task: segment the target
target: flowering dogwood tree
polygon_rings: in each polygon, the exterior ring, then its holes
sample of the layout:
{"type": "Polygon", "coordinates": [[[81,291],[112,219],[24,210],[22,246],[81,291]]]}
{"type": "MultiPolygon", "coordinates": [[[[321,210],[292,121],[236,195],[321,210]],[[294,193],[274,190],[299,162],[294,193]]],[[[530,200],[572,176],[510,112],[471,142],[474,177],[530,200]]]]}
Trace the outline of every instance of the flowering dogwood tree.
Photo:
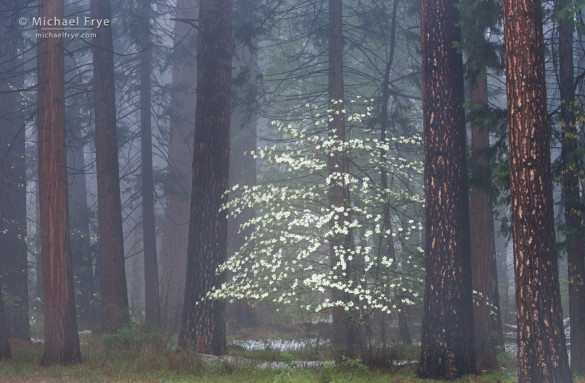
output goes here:
{"type": "MultiPolygon", "coordinates": [[[[419,210],[424,200],[420,183],[423,163],[391,154],[418,150],[421,146],[421,137],[392,137],[383,142],[376,138],[374,129],[358,129],[370,113],[372,107],[367,107],[365,113],[347,115],[346,120],[350,127],[347,142],[339,142],[328,133],[327,122],[331,115],[314,115],[296,125],[273,122],[273,126],[282,139],[281,143],[263,147],[251,155],[258,159],[264,176],[256,186],[234,186],[230,192],[231,199],[223,208],[233,216],[241,214],[247,209],[255,211],[253,217],[241,225],[240,230],[250,233],[242,247],[221,266],[218,272],[231,272],[231,279],[209,294],[210,298],[242,299],[256,301],[264,300],[283,305],[297,305],[308,313],[318,313],[336,306],[365,313],[376,309],[388,313],[420,302],[419,288],[422,284],[422,270],[413,258],[419,257],[423,250],[417,246],[408,250],[408,244],[421,242],[410,237],[421,234],[420,217],[408,217],[407,212],[419,210]],[[350,206],[330,206],[326,193],[333,183],[348,187],[350,194],[350,206]],[[340,151],[345,151],[351,163],[349,173],[328,173],[328,159],[340,151]],[[353,240],[351,248],[335,248],[335,265],[331,261],[329,245],[331,236],[350,233],[353,240]],[[380,188],[379,175],[384,166],[392,181],[386,189],[380,188]],[[329,293],[335,289],[345,293],[348,301],[333,301],[329,293]],[[390,223],[385,221],[383,209],[387,201],[392,211],[390,223]],[[382,162],[379,155],[381,148],[387,152],[386,161],[382,162]],[[349,216],[349,220],[336,220],[338,215],[349,216]],[[331,222],[346,222],[331,226],[331,222]]],[[[344,109],[335,113],[347,113],[344,109]]]]}

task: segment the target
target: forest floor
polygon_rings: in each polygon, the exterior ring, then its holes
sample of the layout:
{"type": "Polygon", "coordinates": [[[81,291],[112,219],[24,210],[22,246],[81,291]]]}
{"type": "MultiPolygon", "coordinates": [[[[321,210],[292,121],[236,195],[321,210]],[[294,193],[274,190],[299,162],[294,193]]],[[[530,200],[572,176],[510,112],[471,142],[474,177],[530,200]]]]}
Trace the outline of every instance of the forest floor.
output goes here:
{"type": "MultiPolygon", "coordinates": [[[[367,367],[359,361],[348,360],[338,365],[332,364],[327,346],[316,348],[314,344],[303,348],[300,340],[280,340],[265,338],[231,340],[229,355],[222,357],[200,355],[185,351],[177,351],[175,338],[169,338],[157,333],[149,333],[136,329],[127,329],[116,335],[99,336],[90,334],[81,334],[83,363],[72,366],[59,366],[41,367],[39,363],[43,349],[42,343],[36,342],[12,341],[13,357],[9,360],[0,361],[0,383],[38,382],[49,383],[76,382],[166,382],[170,383],[189,382],[245,382],[290,383],[312,382],[323,383],[335,382],[370,383],[387,382],[392,383],[431,382],[415,378],[417,346],[400,346],[389,348],[385,354],[376,356],[381,363],[375,368],[367,367]]],[[[503,353],[501,371],[480,376],[471,376],[460,379],[454,382],[488,382],[511,383],[517,381],[513,358],[503,353]]],[[[250,334],[251,338],[262,334],[250,334]]],[[[585,383],[585,379],[574,382],[585,383]]]]}

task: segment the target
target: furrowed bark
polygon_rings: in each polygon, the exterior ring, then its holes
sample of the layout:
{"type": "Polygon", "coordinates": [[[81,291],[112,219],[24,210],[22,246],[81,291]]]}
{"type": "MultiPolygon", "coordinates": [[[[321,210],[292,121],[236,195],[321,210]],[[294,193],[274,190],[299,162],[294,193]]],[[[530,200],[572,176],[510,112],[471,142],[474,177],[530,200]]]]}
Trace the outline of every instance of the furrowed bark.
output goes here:
{"type": "Polygon", "coordinates": [[[541,2],[536,0],[503,0],[506,65],[506,76],[510,149],[511,214],[513,227],[518,345],[519,383],[538,382],[571,382],[562,318],[554,225],[550,153],[550,136],[547,118],[543,30],[541,2]]]}
{"type": "MultiPolygon", "coordinates": [[[[65,129],[64,58],[63,38],[40,38],[38,44],[38,146],[41,235],[44,306],[44,353],[40,364],[45,366],[57,363],[66,364],[73,364],[81,362],[81,356],[75,311],[72,262],[70,243],[67,191],[65,129]]],[[[63,0],[40,0],[39,5],[39,17],[62,19],[64,10],[63,0]]],[[[48,33],[40,26],[39,33],[48,33]]]]}
{"type": "Polygon", "coordinates": [[[191,209],[185,296],[179,343],[180,348],[193,348],[202,353],[221,355],[226,353],[227,349],[224,314],[224,302],[215,300],[204,299],[210,290],[221,285],[225,275],[216,275],[216,269],[225,259],[227,251],[227,220],[225,212],[219,212],[225,200],[225,193],[228,187],[230,134],[232,38],[232,0],[201,0],[199,19],[196,121],[191,209]]]}
{"type": "Polygon", "coordinates": [[[462,57],[453,46],[454,41],[461,41],[460,31],[456,24],[459,16],[455,6],[457,1],[441,0],[432,2],[421,0],[421,20],[423,95],[425,213],[425,272],[424,311],[422,325],[421,355],[418,373],[419,377],[450,379],[475,372],[475,357],[473,343],[473,329],[468,186],[467,171],[465,117],[463,107],[464,98],[462,57]]]}

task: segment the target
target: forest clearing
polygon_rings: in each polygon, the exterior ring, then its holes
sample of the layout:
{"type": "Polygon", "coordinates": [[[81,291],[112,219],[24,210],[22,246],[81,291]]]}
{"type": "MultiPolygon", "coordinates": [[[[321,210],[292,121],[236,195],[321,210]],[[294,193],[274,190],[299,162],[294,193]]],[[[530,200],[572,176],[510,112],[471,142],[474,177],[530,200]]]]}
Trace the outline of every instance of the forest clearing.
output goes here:
{"type": "Polygon", "coordinates": [[[583,383],[585,360],[585,0],[1,0],[0,5],[0,382],[416,382],[451,380],[457,382],[583,383]]]}

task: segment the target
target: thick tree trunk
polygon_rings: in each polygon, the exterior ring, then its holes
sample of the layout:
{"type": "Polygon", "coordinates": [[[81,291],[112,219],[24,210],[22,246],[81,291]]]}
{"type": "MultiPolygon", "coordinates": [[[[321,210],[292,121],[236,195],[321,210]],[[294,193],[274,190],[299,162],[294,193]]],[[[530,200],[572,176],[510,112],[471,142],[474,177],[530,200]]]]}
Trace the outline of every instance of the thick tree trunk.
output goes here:
{"type": "Polygon", "coordinates": [[[421,345],[422,349],[418,375],[427,378],[452,378],[475,372],[475,359],[473,343],[473,329],[469,213],[466,149],[466,132],[464,111],[463,74],[462,57],[453,46],[454,41],[461,41],[460,31],[455,22],[459,19],[455,0],[439,0],[431,3],[423,0],[421,4],[421,16],[424,146],[425,224],[425,267],[426,273],[421,345]]]}
{"type": "MultiPolygon", "coordinates": [[[[98,190],[98,211],[100,258],[100,267],[103,321],[104,329],[109,332],[113,332],[129,323],[128,300],[124,262],[123,230],[122,223],[116,121],[115,98],[114,63],[111,27],[93,28],[97,36],[93,42],[94,84],[97,182],[98,190]]],[[[94,19],[111,19],[111,5],[109,0],[91,0],[91,14],[94,19]]]]}
{"type": "MultiPolygon", "coordinates": [[[[19,95],[24,83],[24,76],[17,50],[21,41],[21,33],[19,28],[14,28],[18,14],[13,12],[13,17],[0,17],[0,192],[0,265],[0,282],[4,288],[4,293],[9,297],[9,301],[5,302],[5,312],[9,335],[14,338],[29,339],[29,304],[27,270],[28,272],[26,234],[26,179],[24,122],[26,118],[19,109],[21,99],[19,95]]],[[[7,15],[17,6],[17,1],[3,3],[0,7],[0,11],[7,15]]]]}
{"type": "MultiPolygon", "coordinates": [[[[562,182],[564,215],[566,226],[568,272],[569,286],[569,312],[570,320],[571,368],[573,375],[585,376],[585,258],[583,238],[584,233],[582,219],[583,207],[580,200],[579,180],[581,169],[579,148],[575,117],[573,113],[575,98],[573,52],[573,21],[560,21],[559,30],[559,54],[561,109],[562,157],[563,161],[562,182]]],[[[568,0],[560,0],[559,5],[560,10],[572,6],[572,2],[568,0]]]]}
{"type": "Polygon", "coordinates": [[[511,206],[514,246],[518,343],[519,383],[538,382],[571,382],[562,318],[554,225],[550,155],[549,141],[550,137],[547,120],[543,31],[541,2],[536,0],[503,0],[504,17],[507,97],[510,146],[511,206]]]}
{"type": "MultiPolygon", "coordinates": [[[[0,285],[0,360],[11,357],[11,351],[9,341],[9,331],[8,324],[6,320],[4,306],[1,284],[0,285]]],[[[2,211],[0,211],[0,218],[2,215],[2,211]]]]}
{"type": "MultiPolygon", "coordinates": [[[[197,37],[196,29],[187,23],[175,21],[172,79],[172,104],[170,135],[168,150],[168,183],[166,193],[165,215],[163,233],[161,299],[161,318],[164,330],[171,334],[178,334],[179,330],[184,299],[189,229],[189,220],[193,155],[192,151],[194,146],[193,139],[195,125],[196,85],[196,75],[197,71],[195,50],[197,37]]],[[[177,18],[194,19],[198,17],[198,0],[177,0],[177,18]]]]}
{"type": "MultiPolygon", "coordinates": [[[[44,302],[44,354],[41,361],[42,365],[79,363],[81,356],[75,311],[72,262],[70,243],[67,191],[65,137],[64,57],[63,38],[39,38],[38,46],[38,142],[41,237],[44,302]]],[[[39,17],[47,19],[63,19],[64,6],[62,0],[40,0],[39,5],[39,17]]],[[[38,32],[46,33],[41,25],[38,32]]]]}
{"type": "MultiPolygon", "coordinates": [[[[478,184],[472,185],[470,196],[470,206],[472,257],[472,286],[477,295],[473,306],[474,324],[474,334],[476,358],[476,366],[478,370],[495,370],[498,365],[497,357],[498,347],[503,346],[503,339],[498,288],[493,214],[491,197],[489,189],[491,185],[491,175],[487,151],[489,150],[489,127],[472,124],[472,171],[478,184]]],[[[472,80],[470,100],[473,104],[487,108],[488,103],[487,84],[487,78],[484,67],[480,69],[472,80]]],[[[478,64],[470,60],[472,68],[478,64]]]]}
{"type": "Polygon", "coordinates": [[[199,18],[196,122],[191,209],[189,236],[187,274],[184,307],[179,342],[180,347],[185,348],[191,347],[202,353],[221,355],[227,351],[224,314],[224,302],[204,298],[209,291],[220,286],[224,279],[223,275],[216,275],[216,268],[225,260],[227,249],[227,221],[225,212],[219,212],[225,200],[225,193],[228,187],[229,163],[232,42],[232,0],[201,0],[199,18]]]}
{"type": "Polygon", "coordinates": [[[141,153],[142,199],[142,212],[144,263],[145,291],[145,318],[147,326],[156,328],[160,326],[159,292],[158,273],[158,264],[156,250],[156,238],[154,208],[154,188],[152,154],[151,102],[151,57],[152,53],[150,31],[151,7],[150,0],[142,0],[142,20],[144,24],[141,42],[141,63],[140,67],[141,85],[141,153]]]}

